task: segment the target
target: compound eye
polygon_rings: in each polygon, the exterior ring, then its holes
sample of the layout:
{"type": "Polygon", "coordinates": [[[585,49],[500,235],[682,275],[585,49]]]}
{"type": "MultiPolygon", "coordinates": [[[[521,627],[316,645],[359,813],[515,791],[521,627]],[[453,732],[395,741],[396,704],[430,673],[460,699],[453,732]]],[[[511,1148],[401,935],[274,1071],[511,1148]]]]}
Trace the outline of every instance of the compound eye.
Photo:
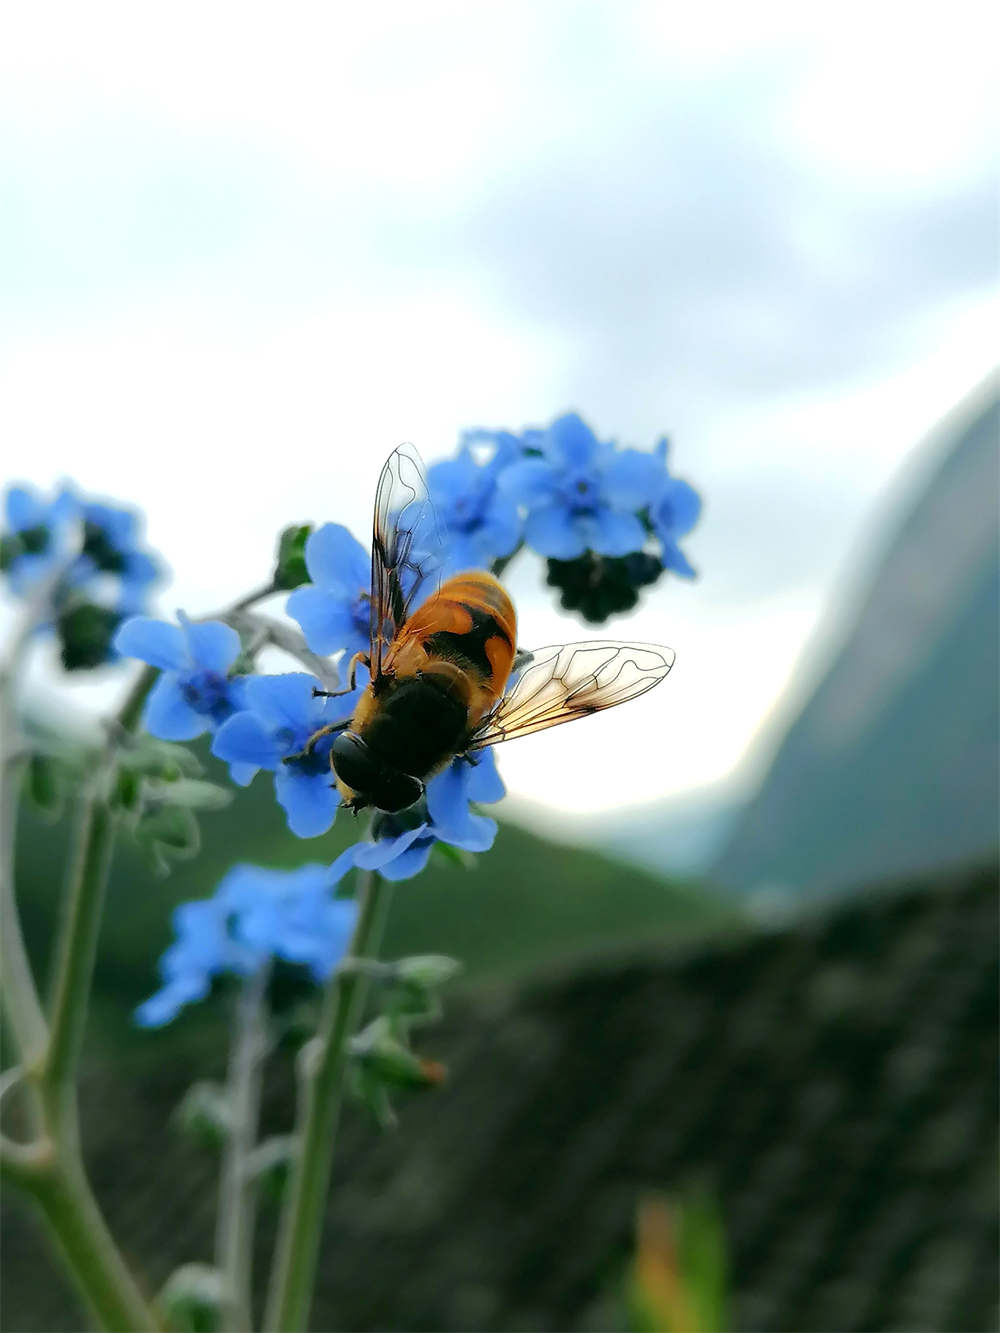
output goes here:
{"type": "Polygon", "coordinates": [[[423,784],[418,780],[406,774],[389,770],[385,770],[377,787],[373,793],[374,804],[387,813],[396,813],[409,807],[419,800],[423,792],[423,784]]]}

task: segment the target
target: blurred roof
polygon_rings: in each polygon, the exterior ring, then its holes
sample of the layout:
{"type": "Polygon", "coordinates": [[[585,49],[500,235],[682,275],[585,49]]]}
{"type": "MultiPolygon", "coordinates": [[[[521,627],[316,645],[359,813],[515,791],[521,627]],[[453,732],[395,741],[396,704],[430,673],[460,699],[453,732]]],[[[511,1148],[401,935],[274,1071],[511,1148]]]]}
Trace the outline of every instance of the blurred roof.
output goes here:
{"type": "MultiPolygon", "coordinates": [[[[449,1062],[449,1084],[404,1106],[399,1133],[378,1137],[357,1115],[345,1126],[331,1201],[314,1328],[564,1330],[621,1328],[621,1282],[631,1249],[637,1200],[651,1189],[672,1193],[697,1179],[717,1194],[729,1239],[737,1328],[760,1330],[992,1330],[997,1318],[997,877],[991,868],[863,897],[785,928],[669,954],[634,956],[579,969],[531,986],[453,1001],[447,1023],[426,1033],[427,1052],[449,1062]]],[[[204,1257],[210,1250],[213,1203],[211,1164],[163,1133],[167,1110],[180,1097],[190,1071],[172,1066],[152,1084],[112,1085],[112,1070],[94,1070],[84,1093],[94,1179],[116,1230],[153,1288],[180,1262],[204,1257]]],[[[63,1291],[44,1274],[34,1236],[8,1225],[5,1245],[7,1326],[21,1330],[77,1327],[63,1291]]],[[[288,1088],[274,1089],[268,1115],[288,1122],[288,1088]]]]}

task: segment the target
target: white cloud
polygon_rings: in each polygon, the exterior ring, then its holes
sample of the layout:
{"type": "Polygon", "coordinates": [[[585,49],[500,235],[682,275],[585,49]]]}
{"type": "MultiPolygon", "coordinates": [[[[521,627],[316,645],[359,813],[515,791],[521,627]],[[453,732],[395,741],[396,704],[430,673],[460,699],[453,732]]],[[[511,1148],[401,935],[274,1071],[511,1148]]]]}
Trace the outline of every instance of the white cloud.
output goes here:
{"type": "MultiPolygon", "coordinates": [[[[673,435],[676,469],[706,491],[706,517],[689,544],[701,581],[657,587],[645,611],[609,631],[672,644],[679,652],[673,679],[633,708],[512,747],[504,767],[514,789],[567,810],[655,797],[719,778],[734,768],[787,685],[797,657],[909,447],[988,368],[996,303],[984,290],[983,180],[988,168],[989,10],[965,4],[931,19],[901,5],[841,7],[836,23],[799,5],[690,6],[545,4],[248,7],[244,6],[26,5],[8,17],[0,59],[0,108],[9,130],[2,158],[11,205],[0,222],[0,254],[11,268],[0,326],[0,422],[8,471],[47,484],[69,473],[84,487],[139,502],[177,577],[162,604],[203,611],[262,578],[277,529],[295,518],[339,518],[364,531],[378,463],[402,437],[439,457],[467,424],[522,426],[576,405],[603,432],[646,446],[665,428],[673,435]]],[[[537,591],[537,569],[515,577],[526,635],[537,642],[586,634],[537,591]]]]}

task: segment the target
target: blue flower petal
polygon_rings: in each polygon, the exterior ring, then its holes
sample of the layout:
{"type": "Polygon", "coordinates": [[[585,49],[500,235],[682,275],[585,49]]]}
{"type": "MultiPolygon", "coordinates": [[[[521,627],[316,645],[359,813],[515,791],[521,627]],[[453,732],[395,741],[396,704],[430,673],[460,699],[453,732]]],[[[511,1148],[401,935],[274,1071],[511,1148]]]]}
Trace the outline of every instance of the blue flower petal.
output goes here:
{"type": "Polygon", "coordinates": [[[224,675],[239,655],[241,645],[239,635],[232,627],[221,622],[194,623],[187,621],[183,626],[186,635],[192,662],[201,668],[224,675]]]}
{"type": "Polygon", "coordinates": [[[502,799],[506,793],[506,788],[498,771],[494,752],[492,748],[488,748],[476,755],[477,761],[471,768],[467,783],[466,791],[469,799],[478,803],[493,803],[502,799]]]}
{"type": "Polygon", "coordinates": [[[194,739],[209,728],[209,720],[194,710],[182,695],[177,674],[172,672],[162,676],[153,687],[146,701],[143,716],[144,725],[151,735],[167,741],[184,741],[194,739]]]}
{"type": "Polygon", "coordinates": [[[653,521],[665,543],[672,537],[682,536],[691,530],[699,517],[702,503],[699,493],[687,483],[681,480],[670,478],[652,510],[653,521]]]}
{"type": "Polygon", "coordinates": [[[392,882],[398,882],[412,877],[420,873],[425,867],[429,859],[434,843],[434,838],[425,838],[415,842],[382,868],[380,872],[383,878],[392,882]]]}
{"type": "Polygon", "coordinates": [[[521,532],[521,521],[515,504],[508,497],[496,496],[482,522],[479,533],[479,541],[484,553],[488,554],[490,559],[507,556],[513,552],[520,538],[521,532]]]}
{"type": "Polygon", "coordinates": [[[665,567],[680,576],[690,578],[696,577],[696,571],[677,546],[673,543],[664,542],[662,552],[662,559],[665,567]]]}
{"type": "Polygon", "coordinates": [[[607,556],[621,556],[641,550],[645,541],[645,531],[637,515],[607,508],[603,508],[590,515],[579,517],[576,521],[577,529],[585,539],[585,544],[598,553],[607,556]]]}
{"type": "Polygon", "coordinates": [[[313,584],[339,592],[353,599],[359,592],[368,588],[370,583],[370,555],[344,525],[327,523],[311,534],[306,541],[305,552],[306,566],[313,584]]]}
{"type": "Polygon", "coordinates": [[[637,511],[649,505],[662,486],[664,470],[655,457],[631,448],[619,451],[611,451],[603,461],[601,467],[602,492],[607,502],[617,509],[637,511]]]}
{"type": "Polygon", "coordinates": [[[18,485],[9,487],[6,495],[5,504],[6,525],[15,532],[39,526],[47,526],[49,521],[48,508],[30,488],[18,485]]]}
{"type": "Polygon", "coordinates": [[[288,827],[298,837],[315,837],[327,832],[333,823],[340,801],[339,793],[331,781],[332,775],[327,773],[312,774],[304,772],[293,764],[282,764],[275,773],[275,795],[287,814],[288,827]]]}
{"type": "Polygon", "coordinates": [[[246,685],[246,694],[251,709],[258,714],[265,724],[274,728],[301,728],[308,725],[314,699],[313,690],[319,683],[316,678],[306,673],[286,673],[277,675],[250,677],[246,685]]]}
{"type": "Polygon", "coordinates": [[[453,845],[471,852],[484,852],[492,846],[499,828],[495,820],[484,816],[468,813],[462,830],[443,839],[453,845]]]}
{"type": "Polygon", "coordinates": [[[564,507],[553,504],[536,509],[529,513],[525,521],[524,536],[527,544],[545,557],[566,560],[577,558],[583,554],[588,544],[564,507]]]}
{"type": "Polygon", "coordinates": [[[155,619],[137,616],[128,620],[118,629],[113,641],[114,649],[123,656],[134,657],[162,670],[179,670],[190,664],[183,632],[180,627],[155,619]]]}
{"type": "Polygon", "coordinates": [[[426,801],[435,834],[447,841],[452,841],[451,833],[461,838],[469,814],[467,789],[468,777],[472,770],[464,760],[456,759],[447,768],[437,775],[426,785],[426,801]]]}
{"type": "Polygon", "coordinates": [[[273,770],[280,764],[282,751],[277,741],[260,718],[253,712],[240,712],[228,719],[221,725],[212,742],[211,751],[217,757],[233,765],[233,778],[242,785],[246,785],[256,771],[262,768],[273,770]]]}
{"type": "Polygon", "coordinates": [[[348,601],[343,595],[312,585],[305,585],[291,592],[287,602],[287,612],[300,626],[311,651],[321,655],[330,655],[343,650],[353,654],[368,647],[367,631],[359,624],[355,601],[348,601]]]}
{"type": "MultiPolygon", "coordinates": [[[[434,503],[444,512],[448,504],[460,498],[466,498],[475,494],[481,487],[480,469],[468,450],[464,449],[456,457],[434,464],[429,470],[427,476],[429,490],[434,503]]],[[[443,514],[447,521],[447,512],[443,514]]]]}
{"type": "Polygon", "coordinates": [[[546,456],[563,465],[573,468],[585,468],[593,459],[599,447],[597,438],[578,414],[569,413],[553,421],[545,433],[544,447],[546,456]]]}
{"type": "Polygon", "coordinates": [[[550,462],[541,458],[528,458],[513,463],[500,474],[497,480],[498,488],[503,495],[508,496],[516,503],[527,506],[543,505],[551,502],[558,493],[559,485],[559,472],[550,462]]]}
{"type": "MultiPolygon", "coordinates": [[[[385,872],[385,867],[404,852],[428,831],[428,824],[420,824],[414,828],[406,830],[395,837],[384,838],[374,843],[360,843],[353,848],[353,863],[359,868],[385,872]]],[[[335,867],[342,858],[338,858],[335,867]]]]}
{"type": "Polygon", "coordinates": [[[148,1028],[161,1027],[173,1020],[184,1006],[205,997],[210,989],[210,978],[204,975],[199,976],[192,975],[174,979],[136,1008],[133,1015],[134,1022],[141,1027],[148,1028]]]}

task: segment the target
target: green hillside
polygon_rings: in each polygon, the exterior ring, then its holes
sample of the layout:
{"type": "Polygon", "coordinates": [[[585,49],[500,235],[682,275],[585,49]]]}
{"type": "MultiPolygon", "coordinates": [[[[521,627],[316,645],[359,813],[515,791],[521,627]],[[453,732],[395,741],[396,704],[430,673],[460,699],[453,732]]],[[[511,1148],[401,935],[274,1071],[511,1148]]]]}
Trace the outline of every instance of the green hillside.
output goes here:
{"type": "MultiPolygon", "coordinates": [[[[503,824],[493,850],[477,859],[472,869],[435,861],[420,878],[397,885],[384,952],[387,957],[425,951],[446,952],[464,960],[467,983],[497,978],[636,938],[689,936],[727,921],[730,909],[693,886],[675,885],[593,853],[551,843],[510,824],[503,824]]],[[[267,775],[260,775],[248,790],[238,791],[228,808],[201,816],[203,847],[197,858],[179,864],[168,877],[157,876],[142,850],[125,833],[119,840],[112,872],[99,957],[95,998],[117,1035],[124,1037],[131,1008],[156,987],[155,962],[170,938],[169,913],[177,901],[209,894],[227,868],[240,859],[278,866],[331,861],[347,842],[361,835],[364,825],[342,817],[329,836],[300,841],[288,832],[267,775]]],[[[69,825],[68,815],[53,825],[26,809],[19,838],[19,895],[30,950],[43,971],[55,920],[69,825]]],[[[213,760],[205,758],[211,776],[225,779],[213,760]]]]}

